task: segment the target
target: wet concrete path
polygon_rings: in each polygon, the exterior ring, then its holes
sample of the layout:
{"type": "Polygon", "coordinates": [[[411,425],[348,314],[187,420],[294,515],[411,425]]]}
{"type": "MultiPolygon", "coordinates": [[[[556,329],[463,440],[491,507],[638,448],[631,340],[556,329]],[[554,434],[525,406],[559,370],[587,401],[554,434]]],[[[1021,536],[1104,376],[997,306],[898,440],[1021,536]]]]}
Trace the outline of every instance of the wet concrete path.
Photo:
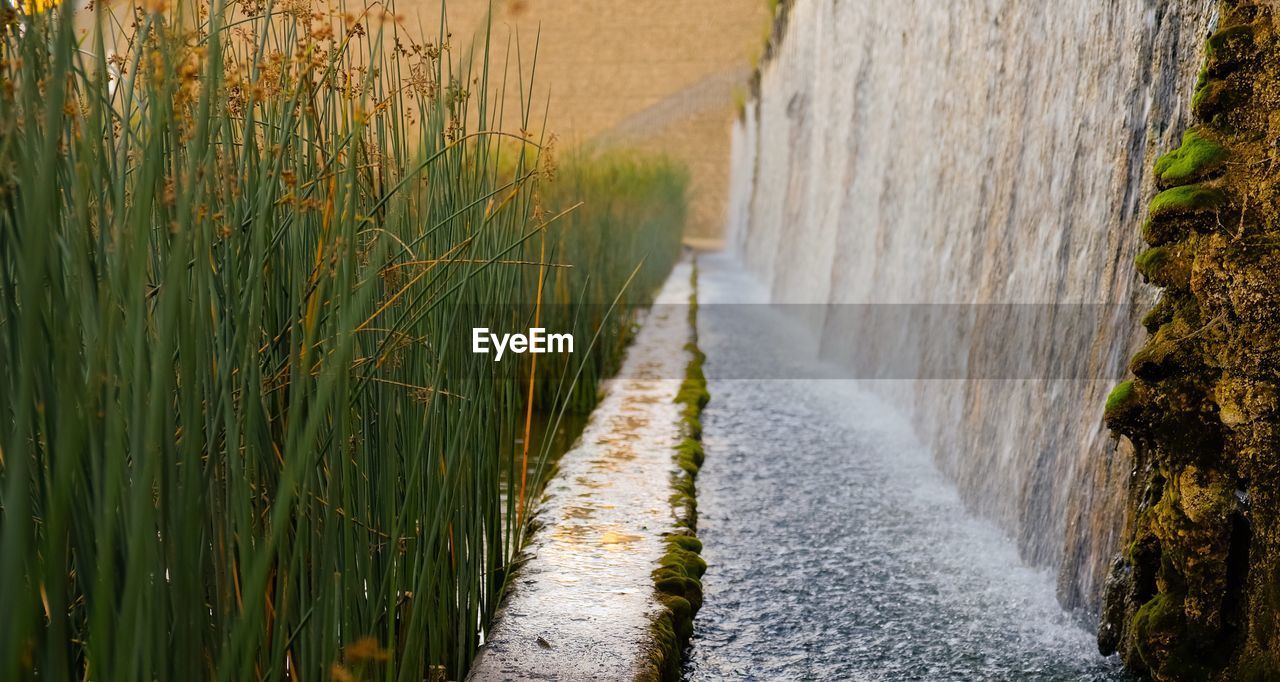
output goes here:
{"type": "Polygon", "coordinates": [[[822,376],[812,340],[768,306],[717,306],[764,301],[760,286],[723,255],[699,260],[699,332],[712,399],[703,415],[706,461],[699,477],[699,533],[710,568],[704,577],[705,603],[697,618],[687,680],[1080,680],[1117,679],[1116,666],[1096,653],[1092,636],[1058,608],[1052,576],[1021,564],[1012,545],[994,526],[967,516],[953,488],[941,478],[900,414],[853,382],[830,380],[717,380],[717,375],[744,375],[743,366],[791,363],[796,377],[822,376]]]}
{"type": "Polygon", "coordinates": [[[605,396],[593,413],[577,445],[563,456],[536,518],[544,526],[533,537],[527,551],[532,558],[519,573],[468,679],[475,680],[631,680],[643,669],[647,647],[652,641],[651,623],[658,608],[651,575],[666,548],[661,539],[674,525],[670,502],[674,449],[680,438],[678,407],[674,400],[691,355],[683,348],[691,337],[686,305],[690,292],[690,264],[682,263],[676,267],[630,348],[618,376],[606,383],[605,396]]]}

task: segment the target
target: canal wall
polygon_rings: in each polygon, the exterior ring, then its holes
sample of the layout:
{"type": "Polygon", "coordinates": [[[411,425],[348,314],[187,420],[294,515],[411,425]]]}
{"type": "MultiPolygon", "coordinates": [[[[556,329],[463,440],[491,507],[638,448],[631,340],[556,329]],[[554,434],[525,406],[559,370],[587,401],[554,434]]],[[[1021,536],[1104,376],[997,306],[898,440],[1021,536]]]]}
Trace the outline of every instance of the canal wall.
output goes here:
{"type": "Polygon", "coordinates": [[[703,461],[699,415],[708,398],[696,336],[696,283],[692,262],[678,263],[643,322],[618,374],[606,382],[603,395],[578,441],[561,459],[534,517],[525,562],[516,573],[467,679],[477,682],[520,680],[679,680],[681,651],[691,635],[693,617],[701,603],[701,577],[705,567],[697,537],[694,478],[703,461]]]}
{"type": "MultiPolygon", "coordinates": [[[[836,305],[795,309],[821,336],[824,356],[852,362],[865,345],[850,341],[860,304],[1076,304],[1094,307],[1092,316],[1071,330],[1077,352],[1069,359],[1050,358],[1051,338],[1033,372],[969,381],[926,380],[882,382],[874,386],[907,412],[945,474],[955,481],[969,509],[994,520],[1015,539],[1026,561],[1058,572],[1060,600],[1068,607],[1096,615],[1106,570],[1124,532],[1126,483],[1133,466],[1132,452],[1103,428],[1103,402],[1142,337],[1139,319],[1157,296],[1133,271],[1147,199],[1155,192],[1151,169],[1157,154],[1174,147],[1190,122],[1189,107],[1204,39],[1216,19],[1215,4],[1202,0],[1031,3],[1002,0],[855,2],[799,0],[784,4],[770,45],[733,135],[728,226],[730,246],[767,285],[775,303],[836,305]]],[[[948,336],[940,332],[925,351],[946,355],[948,336]]]]}

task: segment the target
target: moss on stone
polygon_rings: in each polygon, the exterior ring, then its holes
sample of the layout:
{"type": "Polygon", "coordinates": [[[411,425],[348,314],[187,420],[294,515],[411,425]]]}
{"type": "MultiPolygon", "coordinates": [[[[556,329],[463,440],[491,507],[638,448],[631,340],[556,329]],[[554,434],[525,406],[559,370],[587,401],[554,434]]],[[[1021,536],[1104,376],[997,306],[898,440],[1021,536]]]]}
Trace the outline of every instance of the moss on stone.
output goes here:
{"type": "Polygon", "coordinates": [[[1162,246],[1186,238],[1193,227],[1200,227],[1203,222],[1205,228],[1212,226],[1201,217],[1223,207],[1227,202],[1226,194],[1220,189],[1204,184],[1195,184],[1175,187],[1162,191],[1153,198],[1149,208],[1149,217],[1142,227],[1143,240],[1153,246],[1162,246]]]}
{"type": "Polygon", "coordinates": [[[1178,247],[1162,246],[1154,247],[1143,252],[1135,258],[1135,266],[1146,282],[1168,289],[1185,290],[1190,286],[1191,270],[1189,259],[1182,257],[1180,244],[1178,247]]]}
{"type": "Polygon", "coordinates": [[[1142,605],[1136,613],[1134,621],[1134,629],[1144,640],[1157,633],[1181,627],[1184,620],[1183,607],[1183,601],[1181,596],[1167,593],[1159,593],[1142,605]]]}
{"type": "Polygon", "coordinates": [[[1135,259],[1135,265],[1138,271],[1148,280],[1152,280],[1152,273],[1168,262],[1171,256],[1171,250],[1165,247],[1153,247],[1139,254],[1135,259]]]}
{"type": "MultiPolygon", "coordinates": [[[[675,492],[669,500],[672,508],[672,516],[676,528],[696,533],[697,521],[697,510],[696,499],[693,495],[683,492],[675,492]]],[[[681,480],[688,480],[686,475],[681,480]]]]}
{"type": "Polygon", "coordinates": [[[667,605],[654,620],[651,627],[652,642],[647,652],[647,665],[636,677],[637,682],[672,682],[681,679],[681,669],[683,644],[678,636],[675,621],[674,610],[667,605]]]}
{"type": "Polygon", "coordinates": [[[687,576],[697,579],[701,578],[707,567],[706,562],[696,553],[679,547],[671,546],[660,560],[660,565],[667,567],[679,567],[687,576]]]}
{"type": "Polygon", "coordinates": [[[1273,682],[1280,679],[1280,652],[1270,652],[1270,656],[1260,653],[1253,654],[1243,658],[1238,665],[1240,682],[1273,682]]]}
{"type": "Polygon", "coordinates": [[[681,597],[687,600],[693,607],[694,613],[700,608],[702,601],[702,592],[701,583],[696,579],[683,575],[675,575],[672,568],[658,570],[663,573],[655,579],[655,586],[660,592],[681,597]]]}
{"type": "Polygon", "coordinates": [[[673,534],[666,537],[667,543],[695,553],[700,553],[703,547],[702,543],[697,536],[677,534],[673,534]]]}
{"type": "MultiPolygon", "coordinates": [[[[671,565],[661,565],[650,573],[655,583],[666,580],[674,580],[678,581],[687,579],[690,577],[685,569],[679,563],[671,565]]],[[[682,594],[684,590],[682,586],[672,590],[662,590],[675,594],[682,594]]]]}
{"type": "Polygon", "coordinates": [[[691,342],[685,346],[693,357],[686,369],[686,375],[677,394],[676,401],[687,405],[695,405],[699,408],[704,407],[709,400],[709,393],[707,389],[703,366],[705,356],[697,346],[695,342],[691,342]]]}
{"type": "Polygon", "coordinates": [[[1242,93],[1235,89],[1228,80],[1210,77],[1205,72],[1201,78],[1192,99],[1192,109],[1196,116],[1203,121],[1213,123],[1218,122],[1220,116],[1236,106],[1243,98],[1242,93]]]}
{"type": "Polygon", "coordinates": [[[1141,323],[1148,333],[1153,333],[1161,326],[1172,320],[1175,310],[1175,305],[1169,296],[1162,296],[1157,302],[1144,316],[1141,323]]]}
{"type": "Polygon", "coordinates": [[[1159,328],[1132,357],[1129,368],[1138,377],[1151,381],[1160,380],[1179,368],[1193,355],[1194,331],[1184,318],[1175,316],[1173,320],[1159,328]]]}
{"type": "Polygon", "coordinates": [[[1124,551],[1108,577],[1099,633],[1100,646],[1118,651],[1130,669],[1156,680],[1280,680],[1280,582],[1266,578],[1277,573],[1276,536],[1280,475],[1275,448],[1280,401],[1257,397],[1253,387],[1272,384],[1280,358],[1275,267],[1255,245],[1280,243],[1280,178],[1268,164],[1273,154],[1280,81],[1280,7],[1260,0],[1227,0],[1216,4],[1222,26],[1205,43],[1205,63],[1191,103],[1198,125],[1185,133],[1181,147],[1156,161],[1156,181],[1163,190],[1154,200],[1142,235],[1153,248],[1134,261],[1142,275],[1167,290],[1143,322],[1152,336],[1133,356],[1130,367],[1137,377],[1127,397],[1108,406],[1107,423],[1133,444],[1124,551]]]}
{"type": "MultiPolygon", "coordinates": [[[[674,503],[675,498],[679,496],[692,497],[696,494],[696,486],[691,476],[677,476],[673,484],[675,491],[672,498],[674,503]]],[[[683,500],[679,503],[683,504],[683,500]]]]}
{"type": "Polygon", "coordinates": [[[1141,606],[1133,617],[1132,628],[1134,635],[1133,645],[1141,661],[1154,673],[1158,674],[1167,658],[1169,650],[1182,632],[1185,620],[1180,596],[1161,592],[1141,606]]]}
{"type": "Polygon", "coordinates": [[[1183,592],[1163,592],[1154,596],[1138,609],[1132,620],[1133,646],[1137,655],[1155,679],[1183,682],[1205,682],[1214,679],[1214,671],[1220,668],[1225,662],[1218,642],[1190,625],[1186,610],[1187,598],[1183,592]]]}
{"type": "Polygon", "coordinates": [[[700,580],[707,567],[700,555],[702,543],[696,536],[696,477],[705,457],[701,439],[700,413],[710,398],[703,369],[705,356],[697,346],[697,269],[695,261],[691,276],[692,292],[689,303],[689,318],[693,339],[685,348],[690,354],[685,377],[674,400],[683,406],[680,412],[680,426],[683,437],[673,452],[673,459],[679,469],[672,477],[673,493],[669,499],[676,528],[665,537],[667,548],[652,576],[662,609],[654,622],[654,644],[649,656],[650,664],[641,678],[649,680],[680,680],[682,652],[692,635],[694,617],[702,603],[702,586],[700,580]]]}
{"type": "Polygon", "coordinates": [[[1194,214],[1211,211],[1221,206],[1226,200],[1225,194],[1219,189],[1202,185],[1186,185],[1172,188],[1159,193],[1152,201],[1149,211],[1152,219],[1174,216],[1194,214]]]}
{"type": "Polygon", "coordinates": [[[1184,133],[1180,147],[1161,156],[1157,161],[1154,169],[1157,176],[1165,186],[1181,185],[1196,181],[1221,167],[1227,156],[1227,150],[1216,142],[1203,129],[1193,128],[1184,133]]]}
{"type": "Polygon", "coordinates": [[[682,597],[667,594],[659,595],[659,601],[671,612],[673,628],[679,641],[684,644],[692,637],[692,629],[695,612],[690,602],[682,597]]]}
{"type": "Polygon", "coordinates": [[[1134,380],[1126,380],[1116,385],[1109,393],[1104,406],[1104,420],[1108,427],[1117,432],[1126,435],[1132,434],[1143,425],[1143,388],[1134,380]]]}
{"type": "Polygon", "coordinates": [[[702,424],[698,414],[698,408],[692,405],[687,408],[682,416],[682,426],[685,436],[691,438],[700,439],[702,435],[702,424]]]}
{"type": "Polygon", "coordinates": [[[1115,386],[1109,394],[1106,401],[1105,407],[1105,411],[1109,413],[1121,409],[1125,406],[1135,397],[1134,382],[1131,380],[1126,380],[1115,386]]]}
{"type": "Polygon", "coordinates": [[[705,458],[703,447],[701,442],[693,438],[685,438],[677,448],[677,457],[679,460],[686,461],[693,467],[693,474],[702,466],[705,458]]]}
{"type": "Polygon", "coordinates": [[[1221,28],[1207,39],[1205,49],[1207,73],[1220,74],[1239,66],[1241,62],[1247,60],[1250,49],[1253,45],[1254,27],[1249,24],[1240,24],[1221,28]]]}

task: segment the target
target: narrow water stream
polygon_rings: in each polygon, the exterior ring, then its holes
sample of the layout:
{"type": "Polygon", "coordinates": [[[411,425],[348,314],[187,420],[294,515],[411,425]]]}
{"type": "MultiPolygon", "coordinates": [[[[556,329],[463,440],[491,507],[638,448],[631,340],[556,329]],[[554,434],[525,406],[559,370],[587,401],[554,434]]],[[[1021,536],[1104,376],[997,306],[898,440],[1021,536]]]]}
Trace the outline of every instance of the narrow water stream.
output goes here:
{"type": "Polygon", "coordinates": [[[1092,636],[1057,605],[1051,574],[1022,565],[1011,542],[993,526],[968,516],[954,490],[939,474],[901,415],[850,380],[717,380],[718,375],[742,375],[740,363],[778,363],[774,350],[786,347],[797,377],[819,372],[810,338],[768,306],[720,306],[716,304],[763,302],[761,287],[726,257],[716,255],[699,261],[700,335],[712,397],[703,419],[707,459],[699,477],[699,532],[710,568],[704,579],[705,605],[699,614],[685,679],[1123,680],[1116,663],[1098,656],[1092,636]]]}

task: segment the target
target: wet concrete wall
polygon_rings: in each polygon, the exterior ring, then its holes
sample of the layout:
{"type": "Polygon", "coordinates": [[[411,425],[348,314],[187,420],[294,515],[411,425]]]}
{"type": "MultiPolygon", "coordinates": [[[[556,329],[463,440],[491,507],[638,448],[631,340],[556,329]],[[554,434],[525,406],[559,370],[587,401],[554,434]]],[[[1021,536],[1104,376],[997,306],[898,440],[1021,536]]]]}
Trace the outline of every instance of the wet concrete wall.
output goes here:
{"type": "MultiPolygon", "coordinates": [[[[668,566],[672,535],[681,531],[672,497],[684,492],[675,485],[683,468],[677,465],[676,452],[686,435],[680,398],[684,373],[693,356],[686,345],[695,339],[686,304],[692,292],[691,263],[678,263],[654,303],[618,374],[603,384],[603,395],[577,443],[559,461],[534,518],[536,528],[525,550],[525,561],[518,570],[467,679],[471,682],[502,682],[544,680],[656,680],[671,665],[678,669],[678,647],[668,647],[663,634],[672,634],[667,595],[655,590],[655,568],[668,566]],[[666,619],[667,633],[657,626],[666,619]]],[[[686,618],[693,618],[686,601],[686,618]]]]}
{"type": "MultiPolygon", "coordinates": [[[[768,282],[774,301],[796,303],[1115,303],[1085,331],[1075,361],[1086,366],[999,380],[887,382],[877,386],[905,409],[973,510],[996,520],[1015,538],[1028,561],[1059,571],[1060,596],[1066,606],[1096,612],[1102,578],[1123,526],[1124,487],[1132,462],[1101,425],[1103,400],[1138,340],[1138,320],[1156,292],[1139,282],[1131,261],[1140,248],[1139,226],[1153,188],[1150,171],[1155,155],[1175,146],[1184,129],[1204,38],[1215,19],[1211,1],[1067,0],[1052,3],[990,0],[901,1],[797,0],[787,6],[754,95],[734,131],[728,217],[730,240],[750,268],[768,282]]],[[[845,360],[859,351],[850,345],[850,331],[810,307],[805,320],[820,330],[826,356],[845,360]]],[[[926,341],[924,349],[946,353],[943,336],[926,341]]]]}

